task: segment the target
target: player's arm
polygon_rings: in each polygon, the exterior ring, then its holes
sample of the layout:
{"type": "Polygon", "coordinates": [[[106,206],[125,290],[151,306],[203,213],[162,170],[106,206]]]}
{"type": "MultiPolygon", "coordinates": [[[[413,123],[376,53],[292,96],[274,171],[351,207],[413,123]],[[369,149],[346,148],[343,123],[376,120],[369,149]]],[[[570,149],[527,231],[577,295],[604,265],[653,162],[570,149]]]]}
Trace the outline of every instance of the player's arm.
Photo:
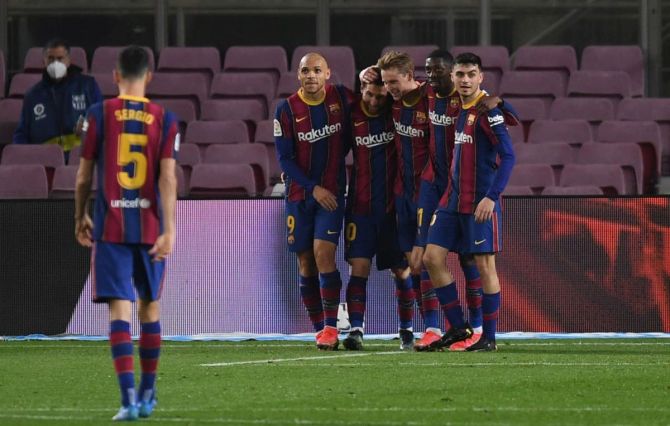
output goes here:
{"type": "Polygon", "coordinates": [[[509,102],[506,102],[501,98],[497,96],[493,96],[485,95],[478,105],[478,109],[481,113],[486,114],[490,111],[496,108],[501,110],[505,119],[505,123],[508,125],[515,126],[520,124],[520,119],[517,112],[509,102]]]}
{"type": "Polygon", "coordinates": [[[160,171],[158,184],[160,196],[163,230],[157,239],[154,245],[149,252],[153,257],[153,261],[163,261],[172,251],[176,235],[175,213],[177,193],[176,162],[175,158],[162,158],[160,162],[160,171]]]}
{"type": "Polygon", "coordinates": [[[483,222],[491,219],[494,206],[507,185],[515,162],[515,157],[510,137],[500,110],[494,109],[487,114],[480,117],[479,124],[494,147],[500,160],[494,180],[486,195],[479,203],[475,211],[475,219],[479,222],[483,222]]]}
{"type": "Polygon", "coordinates": [[[280,165],[283,171],[288,178],[296,182],[311,193],[318,183],[310,179],[300,168],[295,161],[296,154],[293,140],[292,121],[292,116],[286,102],[282,102],[278,107],[275,115],[274,126],[275,147],[280,165]]]}
{"type": "Polygon", "coordinates": [[[88,206],[90,198],[93,177],[94,163],[97,153],[98,146],[101,135],[97,123],[97,119],[98,115],[95,108],[90,108],[82,126],[82,144],[81,156],[76,178],[75,191],[75,236],[78,242],[83,246],[88,247],[92,247],[92,238],[93,224],[90,216],[88,206]]]}

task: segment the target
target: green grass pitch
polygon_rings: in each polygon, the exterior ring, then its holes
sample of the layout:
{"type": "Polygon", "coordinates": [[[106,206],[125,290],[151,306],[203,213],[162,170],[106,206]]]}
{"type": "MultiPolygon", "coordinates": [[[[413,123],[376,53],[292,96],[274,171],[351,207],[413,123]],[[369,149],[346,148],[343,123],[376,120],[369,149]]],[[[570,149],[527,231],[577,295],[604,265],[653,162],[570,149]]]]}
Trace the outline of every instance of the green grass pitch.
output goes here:
{"type": "MultiPolygon", "coordinates": [[[[159,405],[151,418],[139,422],[165,424],[298,425],[606,425],[670,425],[670,339],[592,339],[588,340],[501,340],[498,353],[404,353],[397,350],[398,341],[367,341],[364,352],[319,352],[308,342],[164,342],[159,370],[158,391],[159,405]]],[[[119,396],[107,342],[39,341],[0,341],[0,425],[54,424],[73,425],[108,423],[118,408],[119,396]]]]}

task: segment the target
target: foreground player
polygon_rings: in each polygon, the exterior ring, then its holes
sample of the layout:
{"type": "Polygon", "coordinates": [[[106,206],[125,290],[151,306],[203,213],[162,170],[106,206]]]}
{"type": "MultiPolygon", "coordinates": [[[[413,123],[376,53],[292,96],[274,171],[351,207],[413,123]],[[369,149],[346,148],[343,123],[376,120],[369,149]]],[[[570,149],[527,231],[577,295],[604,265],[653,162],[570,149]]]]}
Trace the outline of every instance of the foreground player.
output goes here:
{"type": "Polygon", "coordinates": [[[351,266],[351,275],[346,294],[351,331],[343,343],[348,350],[362,350],[367,281],[371,267],[371,259],[376,256],[377,270],[391,269],[396,283],[396,291],[400,321],[399,332],[402,350],[411,350],[414,342],[412,323],[414,298],[409,270],[397,242],[394,203],[394,188],[397,166],[397,154],[395,145],[393,121],[389,112],[389,102],[386,89],[380,77],[375,80],[361,85],[361,98],[353,104],[351,113],[354,161],[348,193],[345,234],[347,259],[351,266]]]}
{"type": "Polygon", "coordinates": [[[334,259],[344,216],[345,156],[349,148],[350,132],[350,106],[353,96],[345,87],[326,84],[331,72],[324,57],[316,53],[309,53],[301,59],[298,71],[301,88],[294,94],[278,105],[274,123],[275,143],[281,167],[286,177],[286,207],[289,250],[297,254],[299,264],[301,297],[315,329],[317,348],[325,350],[333,350],[338,348],[337,315],[342,281],[334,259]]]}
{"type": "Polygon", "coordinates": [[[457,56],[452,72],[452,79],[460,97],[462,105],[456,123],[455,141],[449,189],[440,202],[440,207],[433,216],[429,231],[427,248],[423,260],[436,284],[436,293],[452,327],[458,334],[469,335],[458,299],[458,292],[452,275],[446,266],[447,256],[450,250],[474,255],[476,264],[481,276],[484,294],[482,303],[483,317],[483,336],[465,350],[472,351],[496,351],[495,336],[500,296],[500,286],[495,267],[495,253],[501,249],[501,211],[499,198],[506,185],[515,161],[511,143],[502,112],[496,108],[483,115],[476,107],[484,95],[480,87],[483,77],[480,58],[472,53],[465,53],[457,56]]]}
{"type": "Polygon", "coordinates": [[[146,85],[151,79],[147,54],[143,48],[131,46],[120,53],[114,78],[119,87],[120,97],[93,105],[88,111],[84,129],[82,156],[77,176],[76,190],[75,237],[82,246],[93,247],[91,265],[93,302],[108,302],[110,315],[110,343],[121,392],[122,407],[112,419],[119,422],[150,416],[156,403],[155,381],[160,349],[159,299],[165,274],[165,258],[171,253],[175,238],[175,209],[176,197],[175,154],[179,146],[178,121],[174,115],[144,98],[146,85]],[[140,300],[138,312],[141,325],[139,348],[142,375],[136,399],[132,345],[130,330],[132,303],[135,299],[134,285],[140,300]],[[87,212],[94,164],[98,173],[98,191],[94,208],[94,224],[87,212]]]}

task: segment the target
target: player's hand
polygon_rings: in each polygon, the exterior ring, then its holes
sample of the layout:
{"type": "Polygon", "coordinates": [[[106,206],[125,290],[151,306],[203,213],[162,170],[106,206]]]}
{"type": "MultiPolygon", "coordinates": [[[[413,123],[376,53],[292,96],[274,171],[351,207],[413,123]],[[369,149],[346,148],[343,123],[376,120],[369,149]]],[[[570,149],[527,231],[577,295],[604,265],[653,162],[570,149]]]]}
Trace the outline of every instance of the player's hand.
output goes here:
{"type": "Polygon", "coordinates": [[[172,252],[174,241],[174,234],[165,233],[160,235],[159,236],[155,243],[148,253],[153,256],[153,261],[157,262],[165,260],[168,255],[172,252]]]}
{"type": "Polygon", "coordinates": [[[80,219],[75,219],[75,237],[79,244],[85,247],[92,247],[92,237],[93,223],[89,215],[87,214],[80,219]]]}
{"type": "Polygon", "coordinates": [[[337,202],[337,198],[328,190],[318,185],[313,188],[313,197],[322,207],[328,211],[335,211],[338,206],[337,202]]]}
{"type": "Polygon", "coordinates": [[[495,96],[491,96],[485,95],[480,101],[477,106],[478,111],[481,113],[487,113],[491,110],[498,107],[502,101],[499,97],[495,96]]]}
{"type": "Polygon", "coordinates": [[[74,134],[79,137],[80,136],[82,135],[84,121],[84,117],[80,115],[74,129],[74,134]]]}
{"type": "Polygon", "coordinates": [[[484,197],[479,203],[474,213],[476,223],[482,223],[488,221],[492,219],[493,211],[495,204],[495,202],[487,197],[484,197]]]}
{"type": "Polygon", "coordinates": [[[377,72],[375,71],[373,67],[367,67],[359,73],[359,79],[362,84],[368,84],[374,82],[379,76],[377,72]]]}

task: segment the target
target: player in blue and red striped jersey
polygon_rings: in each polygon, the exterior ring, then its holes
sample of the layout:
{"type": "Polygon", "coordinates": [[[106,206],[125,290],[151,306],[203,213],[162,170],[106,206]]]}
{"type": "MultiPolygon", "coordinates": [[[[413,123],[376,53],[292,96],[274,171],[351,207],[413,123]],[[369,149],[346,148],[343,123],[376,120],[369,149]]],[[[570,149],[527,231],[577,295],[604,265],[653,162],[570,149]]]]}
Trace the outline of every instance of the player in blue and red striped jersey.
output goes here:
{"type": "Polygon", "coordinates": [[[144,97],[146,85],[150,79],[148,56],[143,48],[132,46],[120,52],[114,77],[119,87],[120,96],[91,106],[87,113],[76,185],[75,235],[81,245],[93,248],[91,264],[93,302],[108,302],[110,313],[110,341],[114,363],[121,391],[122,406],[113,420],[132,420],[150,415],[155,405],[155,382],[161,342],[159,304],[165,271],[165,258],[171,253],[175,237],[175,213],[176,195],[175,155],[179,145],[178,122],[174,115],[144,97]],[[133,360],[133,347],[130,331],[131,310],[135,297],[134,286],[139,296],[139,317],[141,325],[139,348],[142,375],[136,399],[133,360]],[[98,186],[94,209],[94,223],[87,213],[94,166],[97,166],[98,186]]]}
{"type": "Polygon", "coordinates": [[[472,351],[496,351],[495,336],[500,296],[500,286],[495,267],[495,253],[501,250],[501,216],[500,197],[510,176],[515,160],[511,142],[502,112],[496,108],[485,113],[478,111],[477,106],[485,94],[480,88],[483,77],[480,58],[472,53],[463,53],[456,58],[451,75],[462,104],[456,122],[454,146],[449,187],[431,221],[428,238],[428,244],[423,259],[436,283],[436,292],[451,325],[451,339],[463,340],[472,334],[465,322],[453,276],[446,266],[446,259],[450,250],[473,255],[482,280],[483,292],[483,336],[465,350],[472,351]]]}
{"type": "MultiPolygon", "coordinates": [[[[419,225],[420,246],[425,247],[430,219],[437,207],[440,199],[447,189],[452,153],[454,145],[454,125],[461,107],[461,100],[451,81],[450,74],[453,63],[453,57],[448,51],[439,49],[430,53],[426,59],[425,68],[428,79],[429,90],[427,94],[430,124],[429,166],[423,175],[418,207],[424,219],[419,225]]],[[[482,290],[481,280],[472,255],[459,255],[460,264],[466,278],[467,302],[469,313],[469,323],[474,332],[466,341],[456,342],[448,341],[450,350],[463,350],[480,339],[482,332],[482,314],[481,310],[482,290]]],[[[497,107],[503,111],[507,122],[511,125],[518,125],[518,120],[513,108],[496,96],[484,96],[478,105],[482,113],[497,107]]],[[[449,333],[442,338],[436,334],[426,333],[419,344],[428,347],[442,346],[446,339],[457,337],[449,333]]],[[[446,321],[447,331],[451,325],[446,321]]],[[[434,286],[439,284],[433,281],[434,286]]]]}
{"type": "Polygon", "coordinates": [[[342,286],[340,274],[335,264],[335,254],[342,226],[344,212],[345,170],[345,157],[350,147],[350,108],[354,95],[343,86],[326,84],[331,72],[324,57],[316,53],[309,53],[301,59],[298,71],[301,88],[278,105],[275,116],[274,127],[275,143],[281,167],[285,175],[286,189],[287,238],[289,250],[297,254],[299,264],[301,297],[315,329],[317,348],[325,350],[335,350],[339,344],[336,325],[340,291],[342,286]]]}
{"type": "Polygon", "coordinates": [[[353,105],[351,113],[354,161],[349,186],[345,224],[346,256],[351,266],[351,274],[346,293],[349,317],[352,329],[343,343],[348,350],[362,350],[367,280],[370,272],[372,258],[376,256],[377,270],[391,269],[396,283],[396,291],[400,321],[399,333],[401,341],[401,349],[412,350],[414,340],[412,324],[414,296],[409,270],[397,242],[394,201],[394,188],[397,170],[397,153],[394,141],[395,136],[393,121],[389,111],[390,101],[377,69],[377,80],[361,84],[361,95],[353,105]]]}

